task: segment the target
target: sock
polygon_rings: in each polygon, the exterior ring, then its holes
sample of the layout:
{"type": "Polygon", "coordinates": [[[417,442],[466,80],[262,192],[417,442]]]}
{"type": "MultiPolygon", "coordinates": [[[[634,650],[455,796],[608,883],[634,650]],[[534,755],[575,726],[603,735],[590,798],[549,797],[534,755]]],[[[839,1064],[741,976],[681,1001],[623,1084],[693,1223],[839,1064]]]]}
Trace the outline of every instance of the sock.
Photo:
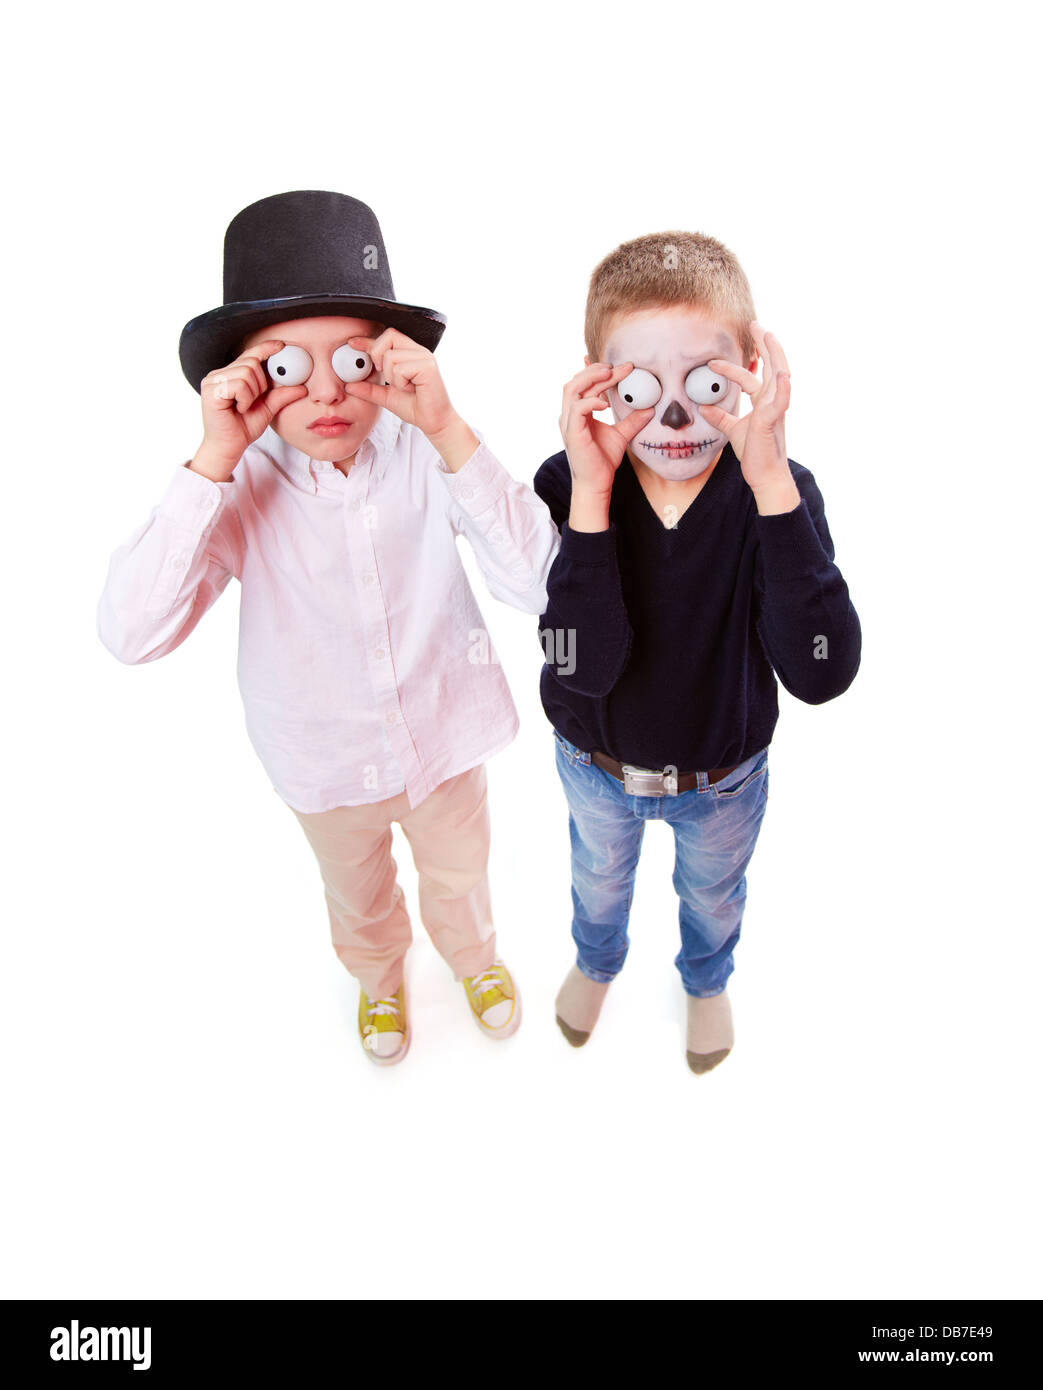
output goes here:
{"type": "Polygon", "coordinates": [[[555,1002],[557,1020],[568,1041],[575,1046],[581,1046],[588,1038],[597,1020],[610,982],[595,982],[581,972],[577,966],[573,966],[561,987],[555,1002]]]}
{"type": "Polygon", "coordinates": [[[688,1063],[693,1071],[700,1073],[710,1070],[724,1060],[734,1043],[734,1033],[730,1001],[726,990],[717,995],[705,998],[687,996],[687,1027],[686,1046],[688,1063]]]}

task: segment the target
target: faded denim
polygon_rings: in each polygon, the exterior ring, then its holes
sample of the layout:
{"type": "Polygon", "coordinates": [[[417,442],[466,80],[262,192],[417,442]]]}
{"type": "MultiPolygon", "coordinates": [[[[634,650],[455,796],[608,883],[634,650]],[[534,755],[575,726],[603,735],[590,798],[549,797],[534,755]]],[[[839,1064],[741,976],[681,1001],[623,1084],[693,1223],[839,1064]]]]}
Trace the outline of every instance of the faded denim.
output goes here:
{"type": "Polygon", "coordinates": [[[673,884],[679,898],[680,950],[675,960],[686,993],[700,998],[720,994],[734,968],[733,953],[739,937],[746,897],[746,870],[754,850],[768,799],[767,747],[749,758],[717,783],[709,783],[703,771],[695,788],[675,796],[639,796],[626,793],[622,784],[554,730],[557,769],[568,801],[571,845],[573,928],[579,970],[595,981],[608,982],[622,969],[629,947],[628,924],[636,871],[646,820],[663,819],[673,827],[676,851],[673,884]]]}

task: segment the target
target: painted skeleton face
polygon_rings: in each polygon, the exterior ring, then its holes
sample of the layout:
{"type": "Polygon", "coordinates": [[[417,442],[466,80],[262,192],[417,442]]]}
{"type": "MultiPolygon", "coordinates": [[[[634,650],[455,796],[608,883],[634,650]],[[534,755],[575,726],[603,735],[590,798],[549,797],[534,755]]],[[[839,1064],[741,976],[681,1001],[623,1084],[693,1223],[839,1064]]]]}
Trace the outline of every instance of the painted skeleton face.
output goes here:
{"type": "Polygon", "coordinates": [[[617,424],[634,410],[654,406],[655,416],[629,446],[630,452],[667,481],[687,481],[705,471],[719,457],[728,438],[709,424],[698,411],[699,404],[718,405],[730,413],[739,414],[740,387],[707,367],[709,359],[721,358],[741,365],[741,353],[733,335],[700,311],[682,305],[625,315],[612,324],[601,358],[608,364],[631,361],[635,369],[608,394],[617,424]]]}

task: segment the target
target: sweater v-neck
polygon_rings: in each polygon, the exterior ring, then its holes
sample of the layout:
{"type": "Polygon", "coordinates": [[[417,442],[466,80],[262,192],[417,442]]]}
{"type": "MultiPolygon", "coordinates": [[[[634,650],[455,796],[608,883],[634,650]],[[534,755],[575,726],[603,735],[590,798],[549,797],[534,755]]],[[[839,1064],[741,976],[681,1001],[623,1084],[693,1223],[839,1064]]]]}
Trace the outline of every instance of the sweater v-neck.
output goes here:
{"type": "Polygon", "coordinates": [[[732,465],[738,461],[730,445],[726,443],[709,479],[685,509],[674,527],[667,527],[645,492],[628,453],[624,455],[622,464],[629,489],[628,508],[632,519],[644,513],[646,517],[662,535],[669,549],[669,543],[694,525],[694,519],[702,518],[715,505],[723,490],[722,473],[731,471],[732,465]]]}

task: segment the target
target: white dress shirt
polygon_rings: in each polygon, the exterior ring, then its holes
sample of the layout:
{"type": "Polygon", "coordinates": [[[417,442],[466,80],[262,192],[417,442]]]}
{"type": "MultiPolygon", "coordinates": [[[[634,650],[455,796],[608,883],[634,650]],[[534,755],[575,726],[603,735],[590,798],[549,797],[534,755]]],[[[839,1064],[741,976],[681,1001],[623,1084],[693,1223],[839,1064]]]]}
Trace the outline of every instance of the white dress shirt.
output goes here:
{"type": "Polygon", "coordinates": [[[412,809],[445,780],[478,764],[514,740],[518,715],[455,545],[457,534],[466,535],[491,594],[528,614],[546,611],[546,579],[559,545],[559,533],[543,500],[509,475],[483,442],[457,473],[450,472],[423,433],[384,410],[345,476],[329,461],[311,459],[269,430],[243,454],[230,482],[216,483],[182,464],[155,510],[113,555],[98,609],[98,636],[115,657],[131,665],[156,660],[182,643],[234,576],[241,581],[238,670],[248,735],[278,795],[304,814],[383,800],[405,790],[412,809]]]}

